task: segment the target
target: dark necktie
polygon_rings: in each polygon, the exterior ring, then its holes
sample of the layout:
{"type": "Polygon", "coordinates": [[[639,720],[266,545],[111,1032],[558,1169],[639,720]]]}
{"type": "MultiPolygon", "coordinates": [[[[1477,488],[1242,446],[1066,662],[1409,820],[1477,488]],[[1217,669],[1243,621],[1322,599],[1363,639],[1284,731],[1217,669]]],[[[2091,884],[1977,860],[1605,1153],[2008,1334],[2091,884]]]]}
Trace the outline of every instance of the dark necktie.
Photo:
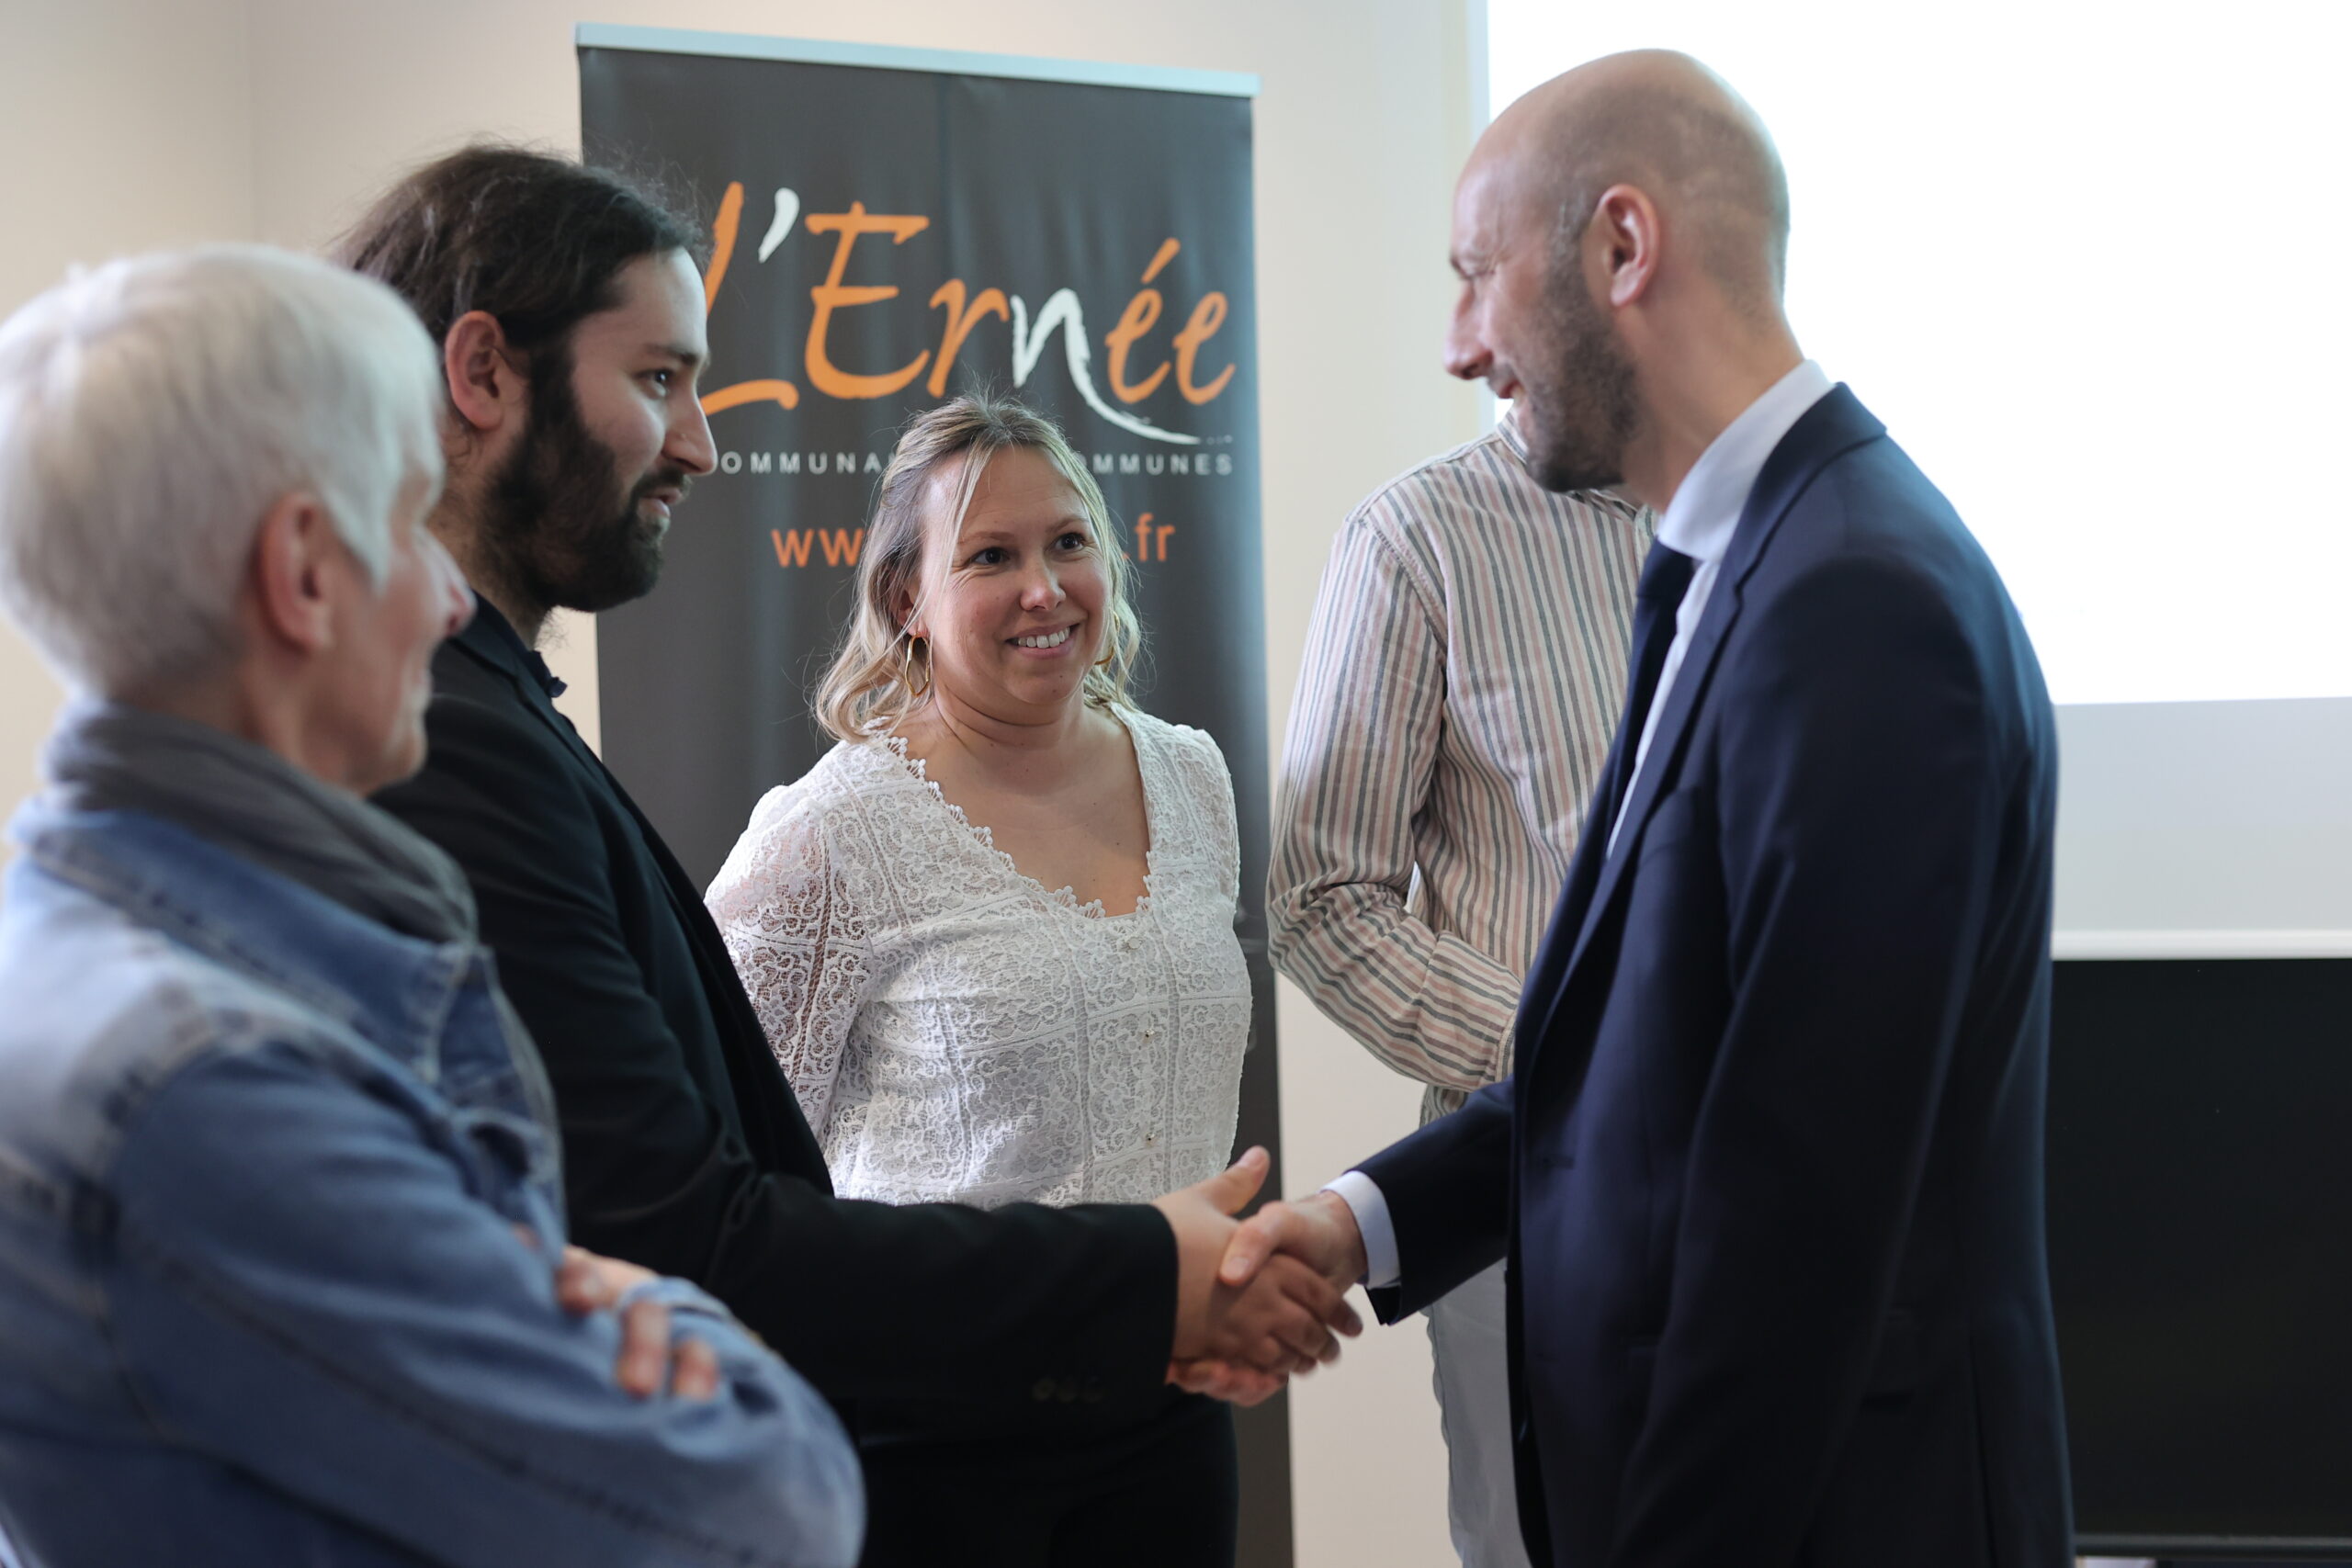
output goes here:
{"type": "Polygon", "coordinates": [[[1644,727],[1675,634],[1677,613],[1696,569],[1693,558],[1656,541],[1647,555],[1637,587],[1629,660],[1627,696],[1615,743],[1611,752],[1606,787],[1600,797],[1604,810],[1588,824],[1588,830],[1611,833],[1631,782],[1644,727]]]}

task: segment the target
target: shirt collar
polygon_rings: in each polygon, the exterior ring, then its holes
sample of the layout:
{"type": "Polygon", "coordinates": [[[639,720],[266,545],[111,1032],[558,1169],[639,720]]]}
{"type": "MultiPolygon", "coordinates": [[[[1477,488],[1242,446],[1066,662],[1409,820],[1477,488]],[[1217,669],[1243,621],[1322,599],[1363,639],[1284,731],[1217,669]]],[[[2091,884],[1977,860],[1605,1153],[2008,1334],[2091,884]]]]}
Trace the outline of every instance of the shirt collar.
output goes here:
{"type": "Polygon", "coordinates": [[[517,631],[492,602],[476,592],[474,616],[468,631],[489,643],[510,663],[528,673],[551,700],[565,692],[567,683],[553,675],[543,658],[522,638],[517,631]]]}
{"type": "MultiPolygon", "coordinates": [[[[1519,421],[1517,404],[1503,412],[1496,423],[1496,432],[1522,470],[1528,468],[1528,451],[1525,435],[1519,421]]],[[[1566,492],[1575,496],[1613,496],[1636,506],[1640,504],[1618,485],[1566,492]]]]}
{"type": "Polygon", "coordinates": [[[1753,402],[1716,436],[1689,472],[1658,520],[1657,540],[1701,562],[1720,563],[1726,556],[1747,501],[1766,460],[1802,416],[1832,389],[1832,383],[1814,361],[1802,361],[1753,402]]]}
{"type": "Polygon", "coordinates": [[[1503,412],[1497,422],[1497,430],[1508,448],[1523,467],[1527,460],[1527,449],[1524,436],[1519,426],[1516,405],[1503,412]]]}

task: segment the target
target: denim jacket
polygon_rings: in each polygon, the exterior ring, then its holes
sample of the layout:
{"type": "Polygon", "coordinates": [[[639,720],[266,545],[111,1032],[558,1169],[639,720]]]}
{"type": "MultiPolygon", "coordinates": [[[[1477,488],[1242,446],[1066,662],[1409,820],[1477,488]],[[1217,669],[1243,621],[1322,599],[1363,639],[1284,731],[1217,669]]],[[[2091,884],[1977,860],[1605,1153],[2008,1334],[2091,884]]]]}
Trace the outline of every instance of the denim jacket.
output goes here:
{"type": "Polygon", "coordinates": [[[619,1331],[612,1313],[572,1316],[554,1301],[553,1263],[562,1240],[555,1142],[530,1063],[519,1070],[498,1022],[490,956],[480,947],[411,940],[158,818],[128,812],[70,814],[37,802],[20,816],[0,919],[0,1515],[30,1568],[111,1568],[152,1564],[797,1565],[849,1568],[858,1553],[864,1495],[853,1449],[825,1402],[707,1296],[676,1280],[656,1286],[680,1327],[718,1352],[722,1389],[715,1400],[633,1399],[615,1383],[619,1331]]]}

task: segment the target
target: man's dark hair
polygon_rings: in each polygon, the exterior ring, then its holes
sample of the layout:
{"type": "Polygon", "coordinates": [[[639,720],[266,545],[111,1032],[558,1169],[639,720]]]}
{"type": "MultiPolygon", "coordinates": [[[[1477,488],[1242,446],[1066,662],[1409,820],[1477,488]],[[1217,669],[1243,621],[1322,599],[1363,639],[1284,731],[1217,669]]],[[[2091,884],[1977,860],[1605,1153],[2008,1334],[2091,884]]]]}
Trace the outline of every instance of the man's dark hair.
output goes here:
{"type": "Polygon", "coordinates": [[[550,349],[559,362],[578,321],[616,304],[616,276],[640,256],[683,251],[702,265],[705,243],[701,228],[636,181],[565,158],[510,145],[477,144],[418,168],[393,186],[334,247],[334,260],[387,284],[409,301],[438,345],[459,318],[478,309],[492,315],[534,377],[550,349]]]}

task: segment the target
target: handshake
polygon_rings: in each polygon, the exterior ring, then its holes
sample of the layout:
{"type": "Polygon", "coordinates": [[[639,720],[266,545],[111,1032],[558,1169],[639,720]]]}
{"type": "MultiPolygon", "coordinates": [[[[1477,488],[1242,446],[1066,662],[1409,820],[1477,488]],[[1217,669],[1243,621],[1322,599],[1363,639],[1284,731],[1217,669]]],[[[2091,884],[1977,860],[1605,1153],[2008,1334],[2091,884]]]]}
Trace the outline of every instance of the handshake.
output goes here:
{"type": "Polygon", "coordinates": [[[1344,1297],[1365,1269],[1364,1249],[1351,1212],[1336,1195],[1325,1191],[1295,1203],[1271,1202],[1245,1223],[1232,1218],[1257,1193],[1270,1167],[1265,1149],[1254,1146],[1218,1176],[1154,1201],[1174,1232],[1178,1261],[1178,1301],[1169,1382],[1188,1391],[1252,1405],[1282,1388],[1289,1377],[1339,1358],[1336,1335],[1360,1335],[1362,1323],[1344,1297]]]}

